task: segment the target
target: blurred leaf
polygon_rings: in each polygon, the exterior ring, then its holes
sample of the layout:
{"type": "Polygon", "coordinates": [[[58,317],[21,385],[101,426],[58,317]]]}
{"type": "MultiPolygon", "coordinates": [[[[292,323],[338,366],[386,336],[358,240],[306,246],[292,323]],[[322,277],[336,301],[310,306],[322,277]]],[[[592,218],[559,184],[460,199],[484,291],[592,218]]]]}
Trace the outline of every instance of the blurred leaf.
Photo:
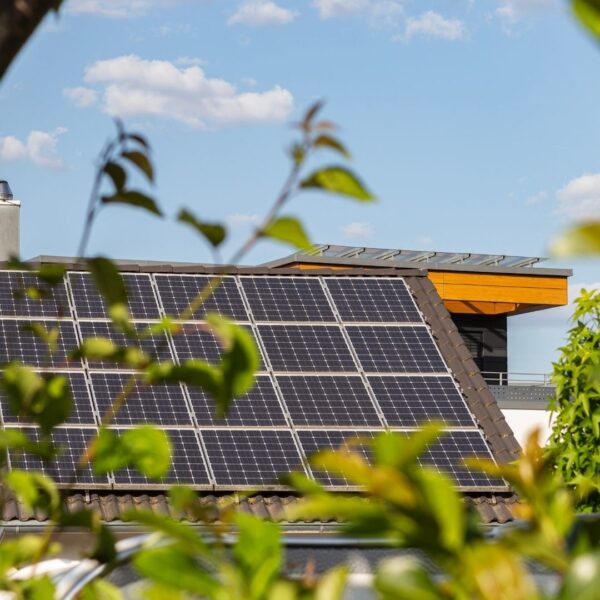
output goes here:
{"type": "Polygon", "coordinates": [[[313,142],[313,146],[318,147],[327,148],[332,150],[340,154],[346,158],[350,160],[351,156],[349,152],[346,148],[338,139],[326,134],[322,134],[315,138],[313,142]]]}
{"type": "Polygon", "coordinates": [[[92,275],[98,290],[108,305],[111,306],[118,304],[127,305],[127,290],[122,276],[114,262],[105,257],[99,256],[98,257],[87,259],[87,265],[92,275]]]}
{"type": "Polygon", "coordinates": [[[312,124],[316,116],[322,109],[325,103],[323,100],[319,100],[309,107],[304,116],[300,124],[302,129],[307,132],[311,130],[312,124]]]}
{"type": "Polygon", "coordinates": [[[221,384],[215,397],[217,412],[217,416],[225,416],[232,399],[249,391],[254,384],[255,374],[260,365],[258,350],[252,334],[244,327],[235,323],[215,313],[207,313],[205,317],[207,323],[224,348],[219,366],[221,371],[221,384]]]}
{"type": "MultiPolygon", "coordinates": [[[[4,576],[8,569],[14,568],[18,568],[34,561],[42,553],[46,540],[41,536],[29,534],[23,534],[15,539],[4,539],[0,545],[0,576],[4,576]]],[[[57,547],[55,543],[50,549],[47,555],[57,552],[57,547]]]]}
{"type": "Polygon", "coordinates": [[[218,224],[208,223],[199,221],[191,212],[183,208],[179,213],[177,218],[180,222],[188,224],[192,227],[205,238],[215,247],[219,246],[224,240],[226,236],[226,230],[222,225],[218,224]]]}
{"type": "Polygon", "coordinates": [[[37,578],[25,581],[21,585],[21,593],[24,600],[55,600],[55,586],[49,576],[45,575],[44,576],[37,578]]]}
{"type": "Polygon", "coordinates": [[[214,598],[221,584],[209,574],[202,570],[194,559],[178,545],[173,545],[165,547],[155,548],[143,550],[134,557],[133,562],[136,569],[144,576],[165,586],[197,594],[203,597],[214,598]]]}
{"type": "Polygon", "coordinates": [[[343,167],[336,166],[321,169],[313,173],[300,183],[300,187],[306,189],[319,189],[323,191],[344,195],[365,202],[375,201],[374,196],[368,191],[360,180],[349,170],[343,167]]]}
{"type": "Polygon", "coordinates": [[[309,250],[313,247],[301,223],[295,218],[286,216],[277,218],[269,223],[266,228],[261,231],[261,236],[285,243],[297,248],[305,250],[309,250]]]}
{"type": "Polygon", "coordinates": [[[113,431],[102,427],[92,447],[92,463],[95,472],[101,474],[122,469],[128,466],[133,466],[143,475],[151,479],[159,479],[165,476],[169,471],[171,459],[171,445],[166,432],[151,425],[142,425],[134,428],[122,431],[120,435],[113,431]]]}
{"type": "Polygon", "coordinates": [[[75,350],[71,352],[70,357],[74,359],[85,358],[91,361],[103,361],[114,362],[136,368],[141,368],[145,366],[150,362],[150,358],[144,351],[137,347],[118,347],[112,341],[107,338],[101,337],[89,337],[84,339],[82,344],[75,350]]]}
{"type": "Polygon", "coordinates": [[[65,267],[57,264],[43,264],[35,273],[36,276],[45,283],[51,286],[59,284],[65,278],[65,267]]]}
{"type": "Polygon", "coordinates": [[[154,170],[151,162],[146,153],[138,151],[121,152],[121,156],[137,167],[146,177],[150,182],[154,182],[154,170]]]}
{"type": "Polygon", "coordinates": [[[34,322],[32,321],[22,325],[21,330],[25,332],[30,332],[43,341],[47,345],[49,352],[53,353],[56,351],[59,334],[59,327],[53,327],[48,329],[40,322],[34,322]]]}
{"type": "Polygon", "coordinates": [[[564,577],[562,586],[557,598],[560,600],[596,600],[599,598],[600,584],[600,551],[596,550],[595,552],[582,555],[575,559],[564,577]]]}
{"type": "Polygon", "coordinates": [[[145,381],[151,384],[164,383],[184,383],[191,386],[199,387],[205,390],[213,397],[219,395],[222,384],[222,377],[221,370],[213,365],[199,360],[190,359],[184,362],[180,365],[173,363],[153,363],[148,366],[145,372],[145,381]]]}
{"type": "Polygon", "coordinates": [[[55,426],[64,422],[71,415],[72,405],[72,399],[67,378],[63,375],[53,374],[38,375],[32,368],[13,361],[6,367],[0,381],[0,386],[4,392],[14,415],[26,418],[28,421],[39,424],[44,433],[49,433],[55,426]]]}
{"type": "Polygon", "coordinates": [[[596,255],[600,254],[600,222],[590,222],[574,226],[566,230],[553,240],[550,247],[550,251],[553,256],[560,257],[591,255],[596,255]]]}
{"type": "Polygon", "coordinates": [[[374,586],[382,600],[438,600],[443,597],[438,591],[429,574],[422,564],[416,558],[409,556],[400,556],[383,560],[379,565],[374,582],[374,586]]]}
{"type": "Polygon", "coordinates": [[[233,549],[233,554],[246,580],[249,589],[251,598],[264,598],[269,588],[276,579],[282,567],[282,551],[279,526],[275,523],[239,512],[235,518],[238,529],[238,537],[233,549]]]}
{"type": "Polygon", "coordinates": [[[110,161],[105,165],[104,170],[106,174],[112,181],[114,185],[117,192],[122,192],[125,186],[127,179],[127,175],[124,169],[118,164],[114,162],[110,161]]]}
{"type": "Polygon", "coordinates": [[[123,600],[124,597],[119,588],[104,579],[97,579],[86,585],[78,597],[79,600],[123,600]]]}
{"type": "Polygon", "coordinates": [[[20,501],[31,510],[38,508],[53,511],[60,505],[60,497],[57,489],[54,483],[50,478],[39,472],[33,471],[25,471],[15,469],[8,472],[4,477],[6,484],[20,501]]]}
{"type": "Polygon", "coordinates": [[[600,0],[572,0],[571,6],[574,13],[581,23],[596,36],[600,37],[600,0]]]}
{"type": "Polygon", "coordinates": [[[158,216],[162,216],[162,213],[153,199],[139,191],[132,191],[130,190],[117,193],[111,196],[103,196],[101,200],[103,204],[122,204],[129,205],[133,207],[141,208],[158,216]]]}
{"type": "Polygon", "coordinates": [[[150,149],[150,145],[147,140],[146,137],[138,133],[125,133],[125,138],[133,141],[141,145],[144,149],[148,150],[150,149]]]}
{"type": "Polygon", "coordinates": [[[314,594],[315,600],[341,600],[344,596],[348,574],[348,567],[344,566],[338,566],[327,571],[320,579],[314,594]]]}

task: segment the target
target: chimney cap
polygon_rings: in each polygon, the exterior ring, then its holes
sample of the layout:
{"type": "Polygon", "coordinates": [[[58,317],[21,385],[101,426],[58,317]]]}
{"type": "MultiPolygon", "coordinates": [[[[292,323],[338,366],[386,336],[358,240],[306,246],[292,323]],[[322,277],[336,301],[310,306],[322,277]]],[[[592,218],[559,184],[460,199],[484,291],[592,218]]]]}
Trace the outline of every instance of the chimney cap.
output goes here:
{"type": "Polygon", "coordinates": [[[13,196],[12,191],[7,181],[5,180],[0,180],[0,201],[13,201],[13,196]]]}

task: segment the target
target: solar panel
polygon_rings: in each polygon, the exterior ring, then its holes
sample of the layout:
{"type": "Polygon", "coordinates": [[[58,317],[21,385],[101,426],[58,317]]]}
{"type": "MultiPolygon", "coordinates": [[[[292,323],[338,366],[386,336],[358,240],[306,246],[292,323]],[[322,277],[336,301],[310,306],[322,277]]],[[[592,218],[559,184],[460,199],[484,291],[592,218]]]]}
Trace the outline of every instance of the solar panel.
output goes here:
{"type": "Polygon", "coordinates": [[[12,360],[18,360],[35,367],[76,368],[81,366],[80,361],[67,360],[67,354],[78,346],[73,321],[49,321],[14,319],[0,319],[0,363],[8,362],[12,360]],[[48,332],[58,326],[59,332],[56,350],[52,355],[49,354],[48,347],[43,341],[28,329],[32,323],[40,323],[48,332]]]}
{"type": "MultiPolygon", "coordinates": [[[[115,417],[113,422],[117,425],[132,425],[142,423],[153,423],[163,426],[183,425],[192,426],[193,422],[189,413],[182,388],[179,384],[148,385],[138,381],[134,390],[127,398],[124,404],[115,417]]],[[[106,414],[131,376],[123,373],[93,372],[91,378],[93,392],[101,415],[106,414]]]]}
{"type": "MultiPolygon", "coordinates": [[[[66,419],[65,423],[69,424],[92,425],[96,424],[95,416],[89,390],[85,379],[85,375],[81,372],[66,372],[62,373],[56,373],[66,377],[69,383],[69,387],[72,397],[72,411],[70,416],[66,419]]],[[[2,412],[2,416],[4,424],[25,424],[29,422],[23,417],[15,416],[11,410],[7,400],[1,392],[0,394],[0,401],[2,412]]]]}
{"type": "Polygon", "coordinates": [[[347,326],[347,331],[363,368],[367,372],[377,373],[382,372],[420,372],[424,373],[433,372],[447,372],[446,367],[431,335],[425,327],[413,326],[394,327],[390,326],[347,326]]]}
{"type": "MultiPolygon", "coordinates": [[[[123,273],[122,275],[127,291],[129,313],[133,319],[157,319],[161,316],[152,286],[150,275],[144,274],[123,273]]],[[[77,272],[69,272],[69,280],[73,299],[78,318],[107,318],[106,304],[97,289],[93,278],[89,273],[77,272]]]]}
{"type": "Polygon", "coordinates": [[[32,273],[16,271],[0,271],[0,316],[43,317],[59,317],[70,316],[70,310],[64,280],[55,286],[49,286],[39,279],[32,273]],[[34,288],[41,291],[42,295],[39,299],[35,299],[26,294],[27,288],[34,288]]]}
{"type": "MultiPolygon", "coordinates": [[[[204,323],[185,323],[182,328],[177,334],[173,335],[173,341],[177,357],[180,362],[189,359],[197,359],[215,363],[219,361],[224,350],[216,337],[209,331],[204,323]]],[[[248,331],[252,332],[250,326],[245,326],[248,331]]]]}
{"type": "MultiPolygon", "coordinates": [[[[157,357],[162,361],[170,361],[173,357],[165,334],[158,334],[151,337],[143,338],[138,341],[128,339],[124,333],[115,330],[110,322],[106,321],[80,321],[79,324],[83,339],[90,337],[102,337],[107,338],[120,347],[128,346],[141,348],[145,352],[153,357],[157,357]]],[[[128,369],[128,365],[122,365],[106,361],[88,361],[89,367],[93,369],[109,368],[112,369],[128,369]]]]}
{"type": "Polygon", "coordinates": [[[302,460],[289,431],[273,430],[211,430],[203,429],[201,433],[217,485],[227,487],[281,485],[277,480],[278,476],[301,468],[302,460]]]}
{"type": "Polygon", "coordinates": [[[272,381],[269,376],[258,376],[254,387],[246,394],[235,398],[230,407],[225,418],[220,419],[216,417],[214,400],[201,388],[189,386],[187,387],[197,422],[201,425],[256,426],[283,426],[287,424],[272,381]]]}
{"type": "Polygon", "coordinates": [[[315,278],[285,277],[241,277],[240,279],[247,299],[254,317],[255,321],[328,321],[335,322],[335,316],[319,280],[315,278]]]}
{"type": "MultiPolygon", "coordinates": [[[[180,484],[205,487],[210,485],[210,481],[197,437],[193,430],[175,429],[167,429],[166,432],[170,440],[172,448],[171,465],[169,473],[162,479],[158,481],[148,479],[136,470],[131,468],[122,469],[114,473],[115,484],[121,487],[127,487],[148,486],[153,487],[180,484]]],[[[123,430],[115,430],[121,435],[123,430]]]]}
{"type": "Polygon", "coordinates": [[[372,376],[367,378],[388,423],[392,426],[403,426],[408,427],[417,426],[430,422],[443,422],[449,426],[474,426],[475,424],[464,399],[453,380],[450,376],[430,376],[426,377],[412,376],[403,377],[393,376],[378,377],[372,376]]]}
{"type": "Polygon", "coordinates": [[[344,278],[330,277],[325,279],[326,285],[334,301],[339,315],[344,321],[383,322],[422,322],[422,318],[412,296],[403,280],[399,278],[382,278],[378,277],[370,278],[344,278]]]}
{"type": "MultiPolygon", "coordinates": [[[[371,462],[371,449],[364,443],[359,443],[363,440],[371,440],[378,432],[353,430],[301,430],[298,434],[302,449],[307,457],[321,450],[328,449],[342,450],[357,453],[369,463],[371,462]]],[[[316,469],[311,465],[312,473],[316,480],[328,487],[345,487],[356,484],[348,481],[344,478],[332,472],[316,469]]]]}
{"type": "Polygon", "coordinates": [[[259,325],[258,330],[268,357],[274,370],[287,372],[300,371],[356,371],[356,366],[341,331],[338,326],[286,325],[259,325]]]}
{"type": "Polygon", "coordinates": [[[465,459],[474,457],[493,460],[490,449],[479,430],[471,431],[457,431],[445,432],[440,439],[425,452],[420,458],[420,464],[432,466],[452,477],[458,486],[466,488],[487,488],[491,487],[506,488],[506,483],[502,480],[463,466],[465,459]]]}
{"type": "MultiPolygon", "coordinates": [[[[109,480],[107,475],[96,475],[89,464],[78,471],[77,466],[92,439],[97,433],[96,428],[69,428],[59,427],[52,432],[52,440],[56,446],[60,448],[60,452],[57,457],[47,464],[38,457],[33,455],[13,450],[9,451],[10,464],[13,469],[34,470],[39,470],[53,478],[58,485],[69,487],[109,487],[109,480]]],[[[21,430],[27,432],[29,438],[35,441],[40,441],[40,435],[38,430],[31,428],[25,428],[21,430]]]]}
{"type": "MultiPolygon", "coordinates": [[[[160,275],[156,274],[155,278],[165,312],[169,315],[179,317],[197,295],[206,288],[213,278],[208,276],[182,275],[160,275]]],[[[193,313],[193,319],[202,319],[206,311],[214,311],[238,321],[248,321],[248,316],[240,293],[234,277],[224,277],[221,283],[205,301],[201,308],[193,313]]]]}
{"type": "Polygon", "coordinates": [[[278,375],[277,381],[287,408],[295,426],[381,426],[381,422],[366,388],[359,376],[286,376],[278,375]]]}

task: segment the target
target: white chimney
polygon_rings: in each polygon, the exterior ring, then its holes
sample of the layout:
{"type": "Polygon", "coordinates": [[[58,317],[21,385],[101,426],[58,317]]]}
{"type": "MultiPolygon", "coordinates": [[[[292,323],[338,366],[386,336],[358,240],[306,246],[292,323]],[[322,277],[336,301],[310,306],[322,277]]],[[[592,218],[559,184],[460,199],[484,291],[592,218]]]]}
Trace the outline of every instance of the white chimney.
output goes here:
{"type": "Polygon", "coordinates": [[[20,202],[13,199],[13,195],[8,182],[4,180],[0,180],[0,261],[6,261],[12,256],[20,256],[20,202]]]}

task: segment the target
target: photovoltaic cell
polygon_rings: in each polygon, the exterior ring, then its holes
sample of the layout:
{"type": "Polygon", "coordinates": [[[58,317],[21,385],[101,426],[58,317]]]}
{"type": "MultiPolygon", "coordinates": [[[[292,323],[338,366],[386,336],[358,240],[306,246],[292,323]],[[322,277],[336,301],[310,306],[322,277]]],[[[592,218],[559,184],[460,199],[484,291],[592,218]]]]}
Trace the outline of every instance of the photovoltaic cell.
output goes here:
{"type": "MultiPolygon", "coordinates": [[[[154,293],[149,274],[143,274],[121,273],[127,290],[129,313],[133,319],[156,319],[160,318],[159,308],[154,293]]],[[[69,272],[69,280],[76,311],[78,318],[107,318],[106,305],[96,286],[93,278],[89,273],[77,272],[69,272]]]]}
{"type": "Polygon", "coordinates": [[[254,317],[256,321],[328,321],[335,322],[335,316],[318,278],[285,277],[241,277],[242,286],[254,317]]]}
{"type": "Polygon", "coordinates": [[[381,426],[381,422],[365,386],[359,376],[284,376],[278,375],[277,381],[285,403],[295,426],[381,426]]]}
{"type": "MultiPolygon", "coordinates": [[[[329,449],[340,450],[359,453],[369,464],[371,460],[371,450],[362,440],[368,441],[375,436],[377,432],[354,430],[300,430],[298,434],[302,450],[309,459],[311,455],[321,450],[329,449]]],[[[343,477],[327,471],[315,469],[315,467],[311,466],[312,473],[316,480],[328,487],[345,487],[356,484],[349,482],[343,477]]]]}
{"type": "MultiPolygon", "coordinates": [[[[121,487],[148,486],[182,484],[197,486],[208,486],[210,482],[205,464],[196,434],[193,430],[173,429],[165,429],[172,445],[171,468],[167,476],[160,480],[150,480],[132,468],[123,469],[114,473],[115,483],[121,487]]],[[[119,435],[123,434],[125,430],[118,430],[119,435]]]]}
{"type": "Polygon", "coordinates": [[[0,271],[0,317],[10,316],[15,317],[70,317],[70,310],[64,280],[54,286],[50,286],[38,278],[32,273],[17,271],[0,271]],[[31,298],[25,291],[32,288],[41,293],[41,297],[37,299],[31,298]]]}
{"type": "MultiPolygon", "coordinates": [[[[208,276],[170,275],[156,275],[155,279],[158,287],[163,307],[168,315],[179,317],[197,295],[209,285],[213,278],[208,276]]],[[[220,285],[215,288],[210,296],[206,299],[201,308],[194,313],[192,319],[203,319],[206,312],[214,311],[238,321],[249,321],[248,316],[234,277],[224,277],[220,285]]]]}
{"type": "MultiPolygon", "coordinates": [[[[83,372],[66,372],[62,373],[52,373],[52,375],[61,375],[67,378],[72,397],[72,408],[71,415],[66,419],[65,423],[69,424],[90,425],[95,425],[96,423],[89,391],[83,372]]],[[[0,401],[2,409],[3,422],[6,424],[23,424],[32,423],[23,417],[15,416],[10,407],[8,401],[2,392],[0,392],[0,401]]]]}
{"type": "Polygon", "coordinates": [[[0,319],[0,363],[8,362],[12,360],[18,360],[35,367],[76,368],[81,367],[81,362],[67,359],[67,354],[78,347],[73,321],[47,321],[10,319],[0,319]],[[59,332],[56,351],[49,357],[47,344],[28,329],[33,322],[41,325],[48,331],[58,326],[59,332]]]}
{"type": "MultiPolygon", "coordinates": [[[[207,330],[205,324],[201,323],[185,323],[180,331],[173,336],[174,345],[177,356],[180,362],[190,359],[195,359],[204,360],[213,363],[218,363],[224,350],[215,336],[207,330]]],[[[250,326],[245,326],[250,333],[252,333],[250,326]]]]}
{"type": "Polygon", "coordinates": [[[348,326],[347,331],[363,368],[367,372],[413,372],[417,373],[446,372],[446,367],[430,333],[425,327],[411,326],[398,327],[388,326],[348,326]]]}
{"type": "Polygon", "coordinates": [[[356,366],[339,327],[335,326],[287,325],[259,325],[258,330],[268,357],[274,370],[287,372],[302,371],[356,371],[356,366]]]}
{"type": "MultiPolygon", "coordinates": [[[[163,426],[185,425],[189,426],[193,425],[185,400],[183,390],[179,384],[148,385],[138,381],[134,390],[127,398],[121,409],[117,413],[113,422],[117,425],[130,425],[144,423],[154,423],[163,426]]],[[[131,376],[122,373],[92,372],[91,377],[93,392],[101,415],[106,414],[131,376]]]]}
{"type": "MultiPolygon", "coordinates": [[[[97,430],[92,428],[61,428],[54,429],[52,436],[52,440],[59,449],[59,454],[51,463],[46,464],[40,458],[33,455],[12,450],[8,452],[12,469],[39,470],[53,478],[59,485],[71,487],[108,486],[109,482],[108,476],[94,474],[89,464],[77,472],[77,465],[93,437],[97,434],[97,430]]],[[[31,428],[21,429],[26,432],[32,441],[40,441],[40,435],[38,430],[31,428]]]]}
{"type": "Polygon", "coordinates": [[[215,401],[202,389],[198,387],[187,386],[196,418],[200,425],[255,426],[286,426],[286,420],[278,400],[272,381],[269,376],[258,376],[255,385],[250,392],[234,399],[230,406],[226,418],[216,418],[215,401]]]}
{"type": "Polygon", "coordinates": [[[457,485],[463,487],[485,488],[492,487],[506,487],[506,483],[502,480],[463,466],[465,459],[475,457],[493,460],[490,449],[479,431],[458,431],[446,432],[420,458],[420,464],[432,466],[454,479],[457,485]]]}
{"type": "Polygon", "coordinates": [[[289,431],[271,430],[209,430],[204,429],[201,433],[213,471],[218,486],[243,486],[282,485],[277,481],[278,476],[294,470],[302,469],[302,460],[289,431]]]}
{"type": "MultiPolygon", "coordinates": [[[[84,339],[90,337],[102,337],[110,339],[113,343],[120,347],[138,347],[148,354],[153,357],[157,357],[162,361],[169,361],[173,358],[165,334],[158,334],[154,336],[140,339],[139,341],[128,339],[124,333],[115,330],[110,322],[104,321],[80,321],[79,323],[82,335],[84,339]]],[[[89,361],[90,368],[95,369],[109,368],[112,369],[132,369],[129,366],[107,361],[89,361]]]]}
{"type": "Polygon", "coordinates": [[[403,280],[399,278],[382,278],[378,277],[368,278],[347,278],[327,277],[325,281],[339,314],[343,321],[356,322],[422,322],[422,318],[418,310],[414,300],[403,280]]]}
{"type": "Polygon", "coordinates": [[[414,376],[405,377],[389,376],[378,377],[370,376],[368,380],[387,421],[392,426],[403,426],[408,427],[417,426],[430,422],[443,422],[449,426],[474,426],[475,424],[467,406],[465,400],[451,377],[437,376],[422,377],[414,376]]]}

